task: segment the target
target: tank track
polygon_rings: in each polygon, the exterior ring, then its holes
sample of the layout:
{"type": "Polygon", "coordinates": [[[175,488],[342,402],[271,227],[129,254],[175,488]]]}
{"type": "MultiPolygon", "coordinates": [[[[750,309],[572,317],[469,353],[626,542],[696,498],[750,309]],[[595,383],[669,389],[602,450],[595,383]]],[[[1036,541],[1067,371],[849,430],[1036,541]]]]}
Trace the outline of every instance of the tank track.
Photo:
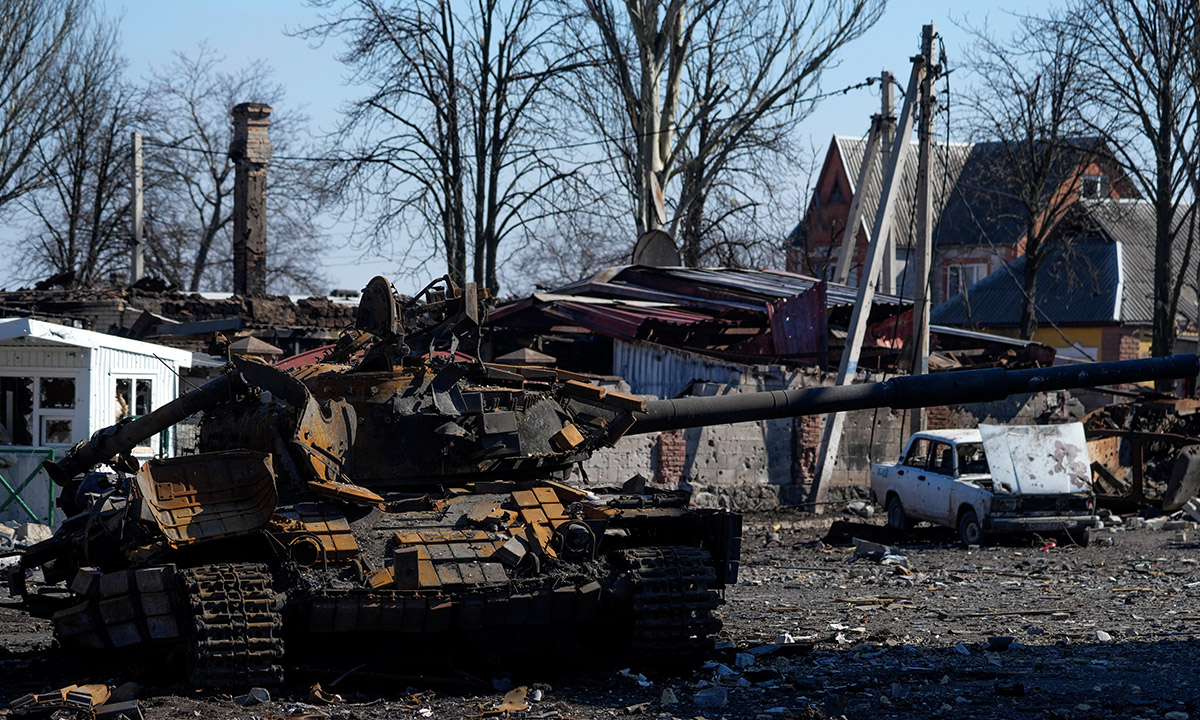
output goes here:
{"type": "Polygon", "coordinates": [[[192,613],[192,640],[188,660],[188,672],[191,682],[204,687],[265,685],[277,685],[283,681],[281,660],[283,655],[282,619],[277,609],[270,571],[264,564],[215,564],[181,570],[182,589],[192,613]]]}
{"type": "Polygon", "coordinates": [[[695,664],[711,653],[714,644],[713,635],[720,630],[722,622],[711,614],[721,601],[715,591],[708,588],[717,578],[707,550],[689,547],[662,547],[626,550],[621,552],[622,561],[634,586],[632,601],[633,621],[631,631],[630,657],[647,666],[666,666],[695,664]]]}

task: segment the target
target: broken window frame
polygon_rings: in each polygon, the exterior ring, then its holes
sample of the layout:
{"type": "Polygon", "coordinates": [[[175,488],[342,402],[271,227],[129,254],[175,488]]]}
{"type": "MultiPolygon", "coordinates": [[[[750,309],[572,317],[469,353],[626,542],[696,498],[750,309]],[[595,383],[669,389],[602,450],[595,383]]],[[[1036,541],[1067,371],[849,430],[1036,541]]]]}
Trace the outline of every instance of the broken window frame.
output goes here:
{"type": "MultiPolygon", "coordinates": [[[[78,440],[77,434],[85,434],[87,419],[83,412],[86,406],[83,389],[86,385],[86,376],[76,372],[47,370],[33,367],[13,367],[0,372],[0,377],[28,380],[29,404],[25,422],[25,435],[19,437],[13,436],[8,444],[17,447],[43,447],[66,448],[78,440]],[[73,396],[69,401],[69,406],[60,398],[62,404],[56,403],[52,406],[43,405],[46,381],[63,381],[70,380],[73,387],[73,396]],[[65,434],[52,441],[49,432],[50,423],[66,423],[65,434]]],[[[4,423],[6,418],[0,416],[0,423],[4,423]]],[[[5,425],[6,430],[13,431],[5,425]]]]}

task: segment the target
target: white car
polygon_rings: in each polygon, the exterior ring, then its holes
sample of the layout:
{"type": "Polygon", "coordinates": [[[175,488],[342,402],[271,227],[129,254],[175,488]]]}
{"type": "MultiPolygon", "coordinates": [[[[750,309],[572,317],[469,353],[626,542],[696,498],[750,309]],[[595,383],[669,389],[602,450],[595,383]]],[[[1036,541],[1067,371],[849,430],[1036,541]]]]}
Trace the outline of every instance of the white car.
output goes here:
{"type": "MultiPolygon", "coordinates": [[[[1096,526],[1095,499],[1090,486],[1091,464],[1081,423],[1034,426],[1002,426],[980,425],[978,429],[937,430],[913,434],[897,464],[874,465],[871,480],[871,498],[885,508],[889,525],[907,531],[916,520],[957,529],[963,545],[979,544],[987,533],[1024,532],[1063,533],[1096,526]]],[[[1084,531],[1075,538],[1081,542],[1087,537],[1084,531]]]]}

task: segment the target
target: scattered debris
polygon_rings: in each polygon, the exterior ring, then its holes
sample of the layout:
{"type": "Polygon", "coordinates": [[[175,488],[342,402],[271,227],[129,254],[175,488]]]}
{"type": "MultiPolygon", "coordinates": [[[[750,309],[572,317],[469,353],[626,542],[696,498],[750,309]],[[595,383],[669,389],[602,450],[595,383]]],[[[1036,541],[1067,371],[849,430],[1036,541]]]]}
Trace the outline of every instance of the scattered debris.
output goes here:
{"type": "Polygon", "coordinates": [[[709,708],[715,708],[724,707],[728,701],[728,692],[726,688],[718,685],[702,689],[697,692],[693,695],[693,701],[697,706],[709,708]]]}
{"type": "Polygon", "coordinates": [[[319,683],[314,683],[309,690],[309,700],[315,704],[331,704],[343,702],[344,698],[340,694],[330,693],[324,690],[319,683]]]}
{"type": "Polygon", "coordinates": [[[1015,638],[1011,636],[993,636],[988,639],[988,643],[983,649],[990,652],[1002,652],[1008,650],[1013,643],[1015,638]]]}
{"type": "Polygon", "coordinates": [[[60,712],[72,713],[86,717],[94,717],[96,708],[107,703],[111,696],[110,688],[103,684],[91,684],[79,685],[73,684],[54,691],[37,694],[27,694],[13,701],[10,705],[11,713],[16,717],[50,716],[60,712]]]}
{"type": "Polygon", "coordinates": [[[647,679],[643,674],[632,672],[630,668],[626,668],[616,672],[620,676],[635,681],[639,685],[643,687],[650,687],[653,683],[647,679]]]}
{"type": "Polygon", "coordinates": [[[852,561],[862,558],[885,564],[908,568],[908,558],[902,553],[890,546],[856,538],[852,538],[855,550],[852,561]]]}
{"type": "Polygon", "coordinates": [[[874,513],[874,506],[864,501],[853,501],[848,504],[846,510],[851,513],[863,519],[869,519],[873,517],[874,513]]]}
{"type": "Polygon", "coordinates": [[[523,686],[519,686],[507,692],[500,704],[495,707],[494,711],[506,713],[524,711],[529,709],[530,705],[527,699],[528,693],[527,687],[523,686]]]}
{"type": "Polygon", "coordinates": [[[269,692],[266,688],[261,687],[253,687],[245,694],[234,698],[234,702],[239,705],[248,707],[268,702],[272,699],[269,692]]]}

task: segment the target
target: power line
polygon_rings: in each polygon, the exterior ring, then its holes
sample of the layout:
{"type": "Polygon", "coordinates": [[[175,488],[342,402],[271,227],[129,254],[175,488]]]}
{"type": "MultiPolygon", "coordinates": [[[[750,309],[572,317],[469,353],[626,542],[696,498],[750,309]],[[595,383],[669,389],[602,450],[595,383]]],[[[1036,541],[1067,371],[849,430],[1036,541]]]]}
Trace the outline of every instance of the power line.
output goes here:
{"type": "MultiPolygon", "coordinates": [[[[697,127],[701,120],[685,125],[677,125],[647,133],[630,133],[609,138],[533,148],[531,150],[542,152],[587,148],[619,141],[637,140],[658,135],[697,127]]],[[[305,162],[385,164],[393,162],[390,158],[373,155],[316,156],[272,155],[273,160],[305,162]]],[[[876,77],[869,77],[864,81],[808,98],[799,98],[773,107],[772,110],[791,108],[803,104],[812,104],[831,97],[848,94],[852,91],[871,86],[880,80],[876,77]]],[[[213,156],[225,155],[226,151],[194,146],[181,145],[182,141],[170,142],[162,142],[145,138],[144,143],[151,146],[179,150],[213,156]]],[[[762,113],[750,112],[732,114],[728,119],[736,119],[753,117],[762,113]]],[[[478,153],[464,153],[459,156],[466,160],[478,157],[478,153]]]]}

